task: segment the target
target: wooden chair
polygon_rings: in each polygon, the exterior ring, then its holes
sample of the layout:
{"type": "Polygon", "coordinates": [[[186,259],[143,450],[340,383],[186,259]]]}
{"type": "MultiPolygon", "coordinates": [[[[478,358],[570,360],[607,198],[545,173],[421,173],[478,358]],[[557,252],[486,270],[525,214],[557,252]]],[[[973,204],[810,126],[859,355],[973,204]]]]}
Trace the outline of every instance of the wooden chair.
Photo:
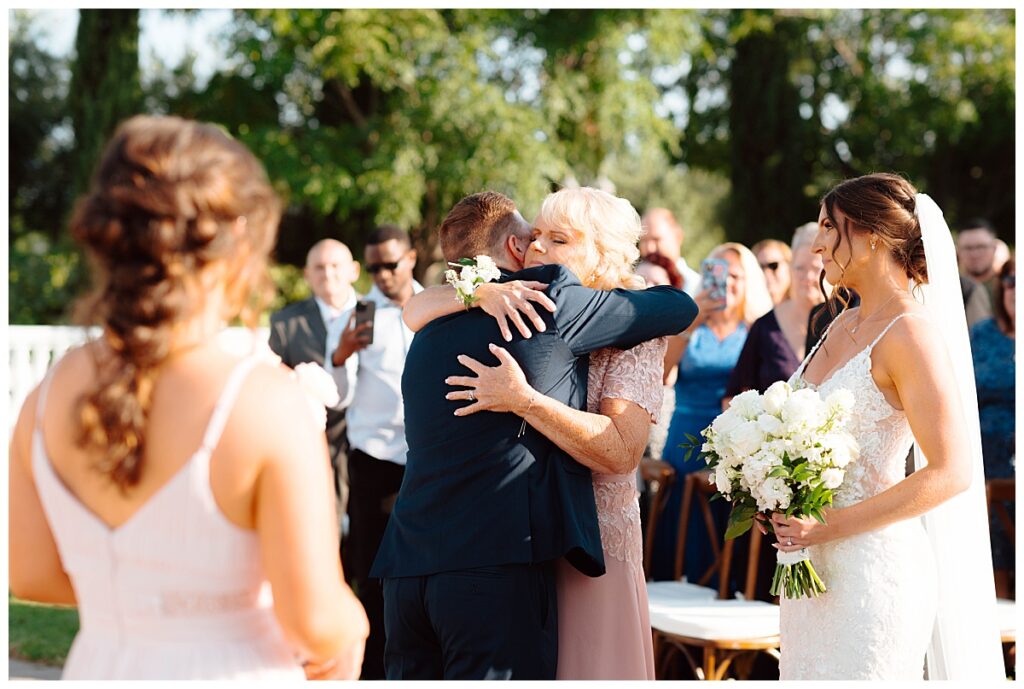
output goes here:
{"type": "Polygon", "coordinates": [[[643,566],[645,577],[649,578],[656,526],[660,519],[676,478],[676,472],[673,466],[665,461],[647,458],[642,460],[640,464],[641,478],[648,487],[650,500],[647,517],[647,522],[644,549],[643,566]]]}
{"type": "Polygon", "coordinates": [[[675,570],[678,582],[653,582],[648,585],[656,667],[658,679],[664,678],[673,661],[681,655],[697,679],[719,680],[734,666],[741,678],[746,675],[756,654],[765,653],[779,660],[779,606],[755,600],[758,554],[764,537],[755,528],[749,541],[748,564],[741,593],[744,598],[729,599],[731,563],[735,541],[722,541],[714,522],[709,501],[715,490],[709,483],[707,472],[699,472],[685,477],[680,518],[675,570]],[[693,512],[702,515],[715,560],[696,583],[681,581],[684,570],[687,530],[693,512]],[[717,573],[718,579],[717,591],[706,586],[717,573]],[[694,656],[700,650],[700,661],[694,656]]]}
{"type": "MultiPolygon", "coordinates": [[[[994,576],[997,598],[997,614],[1004,653],[1004,660],[1008,675],[1015,675],[1016,626],[1014,572],[1003,569],[994,569],[994,576]]],[[[986,484],[986,495],[989,514],[995,517],[1003,527],[1011,543],[1015,543],[1015,523],[1009,512],[1008,505],[1015,502],[1015,478],[1003,478],[1001,479],[987,479],[986,484]]]]}

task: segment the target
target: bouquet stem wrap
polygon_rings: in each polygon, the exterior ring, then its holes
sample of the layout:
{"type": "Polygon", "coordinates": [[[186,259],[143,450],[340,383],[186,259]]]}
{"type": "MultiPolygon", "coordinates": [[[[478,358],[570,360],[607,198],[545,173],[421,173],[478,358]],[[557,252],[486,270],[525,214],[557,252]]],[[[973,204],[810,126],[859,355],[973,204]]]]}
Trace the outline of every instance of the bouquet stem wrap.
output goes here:
{"type": "Polygon", "coordinates": [[[795,599],[803,597],[816,597],[827,590],[814,568],[807,549],[801,550],[789,553],[777,551],[777,564],[774,574],[770,591],[772,596],[783,596],[789,599],[795,599]]]}

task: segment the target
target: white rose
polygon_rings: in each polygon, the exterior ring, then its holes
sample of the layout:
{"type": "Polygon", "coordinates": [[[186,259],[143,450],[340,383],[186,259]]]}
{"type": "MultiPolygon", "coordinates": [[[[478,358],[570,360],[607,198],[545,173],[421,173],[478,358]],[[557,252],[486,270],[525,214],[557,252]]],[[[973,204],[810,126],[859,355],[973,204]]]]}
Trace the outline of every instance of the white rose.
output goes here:
{"type": "Polygon", "coordinates": [[[741,471],[744,482],[749,487],[753,487],[763,483],[772,467],[761,452],[759,452],[748,460],[742,467],[741,471]]]}
{"type": "Polygon", "coordinates": [[[829,435],[824,441],[825,446],[829,450],[831,462],[836,467],[843,468],[858,457],[859,453],[859,449],[855,440],[847,433],[841,432],[837,432],[829,435]]]}
{"type": "Polygon", "coordinates": [[[733,397],[728,408],[733,409],[745,419],[750,420],[756,419],[764,410],[762,402],[759,393],[755,390],[749,390],[733,397]]]}
{"type": "Polygon", "coordinates": [[[455,281],[454,285],[457,291],[462,294],[467,295],[474,294],[476,286],[473,280],[462,279],[455,281]]]}
{"type": "Polygon", "coordinates": [[[845,477],[845,473],[842,469],[836,468],[830,468],[824,470],[821,475],[822,483],[828,488],[833,490],[839,487],[842,483],[845,477]]]}
{"type": "Polygon", "coordinates": [[[714,475],[711,479],[717,490],[727,497],[731,497],[732,486],[731,481],[727,467],[721,463],[716,466],[714,475]]]}
{"type": "Polygon", "coordinates": [[[830,414],[836,414],[843,416],[853,409],[855,402],[854,395],[848,390],[844,388],[840,388],[832,393],[826,398],[825,402],[830,414]]]}
{"type": "Polygon", "coordinates": [[[824,420],[822,403],[817,393],[808,389],[802,389],[794,392],[784,403],[782,411],[782,417],[788,428],[794,429],[801,428],[817,428],[824,420]]]}
{"type": "Polygon", "coordinates": [[[783,427],[782,421],[770,413],[764,413],[757,417],[757,424],[764,433],[770,435],[778,435],[782,433],[783,427]]]}
{"type": "Polygon", "coordinates": [[[454,269],[449,269],[444,272],[445,281],[450,284],[453,284],[458,281],[459,277],[458,273],[454,269]]]}
{"type": "Polygon", "coordinates": [[[779,381],[774,383],[767,389],[762,398],[765,411],[769,414],[776,415],[780,413],[785,402],[789,397],[792,391],[789,385],[784,381],[779,381]]]}
{"type": "Polygon", "coordinates": [[[828,464],[828,460],[826,458],[822,448],[816,446],[805,449],[802,454],[805,459],[813,465],[823,465],[828,464]]]}
{"type": "Polygon", "coordinates": [[[488,255],[479,255],[475,257],[477,274],[486,282],[497,280],[500,276],[500,271],[493,260],[488,255]]]}
{"type": "Polygon", "coordinates": [[[731,407],[719,415],[712,421],[712,430],[723,438],[727,439],[729,435],[739,424],[743,423],[743,418],[735,411],[731,407]]]}
{"type": "Polygon", "coordinates": [[[768,510],[784,510],[789,507],[792,496],[792,491],[786,484],[785,480],[778,477],[766,479],[760,489],[760,495],[757,497],[759,509],[763,511],[768,510]]]}
{"type": "Polygon", "coordinates": [[[757,452],[760,448],[765,438],[764,433],[756,422],[749,421],[740,425],[729,434],[729,443],[734,449],[736,453],[742,456],[749,456],[757,452]]]}

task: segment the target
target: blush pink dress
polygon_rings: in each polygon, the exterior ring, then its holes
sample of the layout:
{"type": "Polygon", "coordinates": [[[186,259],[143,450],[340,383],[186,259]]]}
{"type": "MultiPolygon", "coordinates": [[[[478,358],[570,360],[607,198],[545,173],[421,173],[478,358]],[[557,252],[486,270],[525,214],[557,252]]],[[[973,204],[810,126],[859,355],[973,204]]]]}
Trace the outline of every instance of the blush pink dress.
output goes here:
{"type": "Polygon", "coordinates": [[[304,674],[273,615],[270,591],[261,563],[257,533],[236,526],[225,517],[216,504],[209,483],[209,462],[241,384],[257,359],[246,359],[233,371],[213,411],[199,449],[180,470],[119,527],[111,529],[71,493],[54,470],[44,446],[41,418],[50,376],[41,389],[32,449],[34,480],[63,565],[72,582],[78,603],[80,627],[64,667],[63,679],[243,679],[304,680],[304,674]]]}
{"type": "MultiPolygon", "coordinates": [[[[636,472],[620,475],[592,474],[606,571],[602,577],[586,577],[562,559],[556,564],[556,581],[558,600],[558,650],[557,679],[584,680],[654,680],[655,673],[647,591],[642,563],[642,541],[636,472]]],[[[618,398],[635,402],[650,414],[652,423],[656,423],[662,407],[663,362],[667,341],[661,337],[625,351],[609,348],[591,354],[588,382],[588,412],[598,413],[601,399],[618,398]]]]}

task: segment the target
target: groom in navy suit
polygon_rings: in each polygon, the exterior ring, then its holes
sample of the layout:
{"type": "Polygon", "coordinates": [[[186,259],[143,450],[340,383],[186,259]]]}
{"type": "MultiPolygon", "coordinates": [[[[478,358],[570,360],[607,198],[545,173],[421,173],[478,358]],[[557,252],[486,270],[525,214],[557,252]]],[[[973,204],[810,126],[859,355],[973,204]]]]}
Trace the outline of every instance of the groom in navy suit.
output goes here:
{"type": "MultiPolygon", "coordinates": [[[[446,377],[467,374],[455,358],[462,353],[484,362],[493,361],[488,346],[501,340],[497,323],[480,309],[472,309],[432,321],[415,336],[408,353],[402,382],[408,450],[406,474],[370,576],[384,578],[387,679],[554,679],[557,659],[557,612],[553,562],[562,556],[587,576],[605,573],[590,472],[545,437],[511,414],[486,412],[458,418],[453,413],[463,402],[446,400],[446,377]]],[[[548,283],[547,294],[558,307],[554,314],[541,310],[547,329],[526,340],[519,335],[504,345],[522,367],[530,384],[540,392],[579,409],[585,409],[588,353],[607,346],[630,348],[644,341],[684,331],[697,314],[696,305],[684,292],[663,286],[641,291],[587,289],[564,267],[553,265],[520,270],[531,230],[510,199],[492,191],[463,198],[451,211],[440,228],[440,244],[447,261],[487,253],[502,270],[501,280],[533,280],[548,283]]]]}

